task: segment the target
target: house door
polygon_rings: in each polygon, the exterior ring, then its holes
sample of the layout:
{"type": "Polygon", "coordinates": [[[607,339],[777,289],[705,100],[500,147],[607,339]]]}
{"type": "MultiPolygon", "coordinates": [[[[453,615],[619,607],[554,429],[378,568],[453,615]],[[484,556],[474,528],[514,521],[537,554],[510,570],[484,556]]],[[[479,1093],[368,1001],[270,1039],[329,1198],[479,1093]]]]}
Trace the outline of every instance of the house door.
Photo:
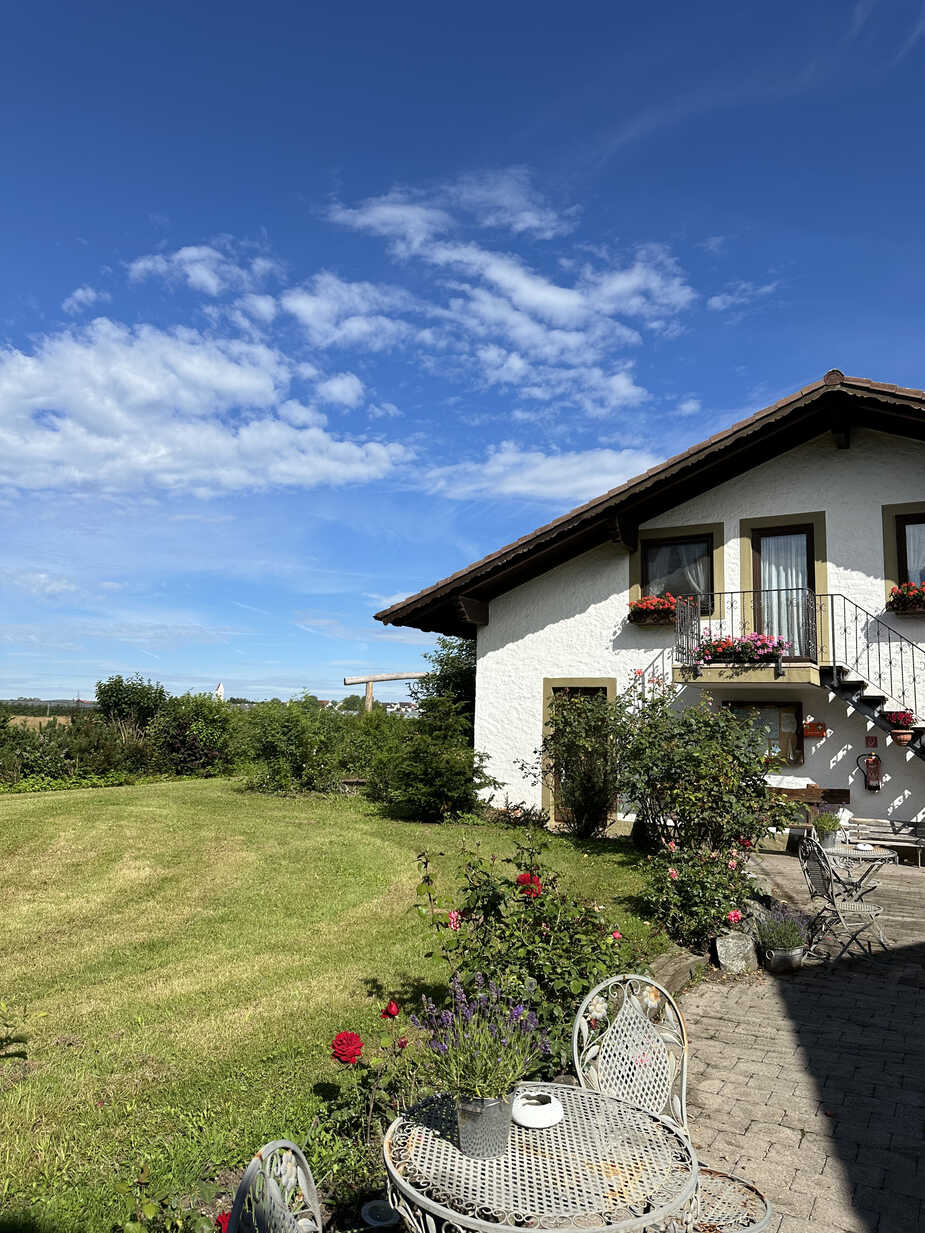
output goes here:
{"type": "MultiPolygon", "coordinates": [[[[571,700],[580,698],[599,697],[606,699],[608,692],[606,686],[586,686],[570,685],[568,686],[554,686],[552,690],[553,696],[558,697],[564,696],[571,700]]],[[[561,798],[562,779],[557,773],[553,787],[552,816],[555,824],[561,826],[569,821],[568,812],[562,804],[561,798]]]]}
{"type": "Polygon", "coordinates": [[[812,526],[794,526],[754,531],[753,537],[754,580],[755,600],[755,631],[782,637],[791,645],[783,654],[786,659],[815,659],[814,547],[812,526]]]}

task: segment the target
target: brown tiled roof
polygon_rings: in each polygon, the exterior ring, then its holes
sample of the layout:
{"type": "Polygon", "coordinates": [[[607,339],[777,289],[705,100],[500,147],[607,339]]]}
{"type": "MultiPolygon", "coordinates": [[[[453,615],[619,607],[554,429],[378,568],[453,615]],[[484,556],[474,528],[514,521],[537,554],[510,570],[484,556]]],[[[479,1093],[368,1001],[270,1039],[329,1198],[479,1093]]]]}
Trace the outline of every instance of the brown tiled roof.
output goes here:
{"type": "Polygon", "coordinates": [[[618,537],[616,522],[621,513],[636,511],[640,522],[687,499],[678,493],[679,486],[698,489],[696,475],[701,474],[700,492],[830,428],[849,429],[863,410],[865,426],[925,437],[925,391],[848,376],[833,368],[823,378],[736,423],[636,477],[574,509],[440,581],[375,614],[375,619],[387,624],[407,625],[444,632],[467,632],[464,619],[451,611],[456,597],[490,598],[552,567],[559,560],[593,546],[589,528],[597,527],[597,542],[618,537]],[[721,467],[723,474],[707,481],[707,476],[721,467]],[[797,421],[802,421],[802,433],[792,433],[797,421]]]}

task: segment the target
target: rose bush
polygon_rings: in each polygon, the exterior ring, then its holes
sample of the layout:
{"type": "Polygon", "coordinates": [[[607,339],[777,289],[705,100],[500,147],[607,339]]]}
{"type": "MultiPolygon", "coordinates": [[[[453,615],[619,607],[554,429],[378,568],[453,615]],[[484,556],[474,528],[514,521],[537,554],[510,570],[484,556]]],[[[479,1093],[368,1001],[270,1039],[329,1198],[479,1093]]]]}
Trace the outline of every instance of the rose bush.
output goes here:
{"type": "Polygon", "coordinates": [[[742,909],[752,894],[752,885],[745,872],[750,848],[740,845],[721,851],[698,847],[688,850],[678,847],[669,852],[667,846],[649,859],[643,900],[654,919],[680,944],[700,950],[727,925],[740,923],[743,917],[742,909]]]}

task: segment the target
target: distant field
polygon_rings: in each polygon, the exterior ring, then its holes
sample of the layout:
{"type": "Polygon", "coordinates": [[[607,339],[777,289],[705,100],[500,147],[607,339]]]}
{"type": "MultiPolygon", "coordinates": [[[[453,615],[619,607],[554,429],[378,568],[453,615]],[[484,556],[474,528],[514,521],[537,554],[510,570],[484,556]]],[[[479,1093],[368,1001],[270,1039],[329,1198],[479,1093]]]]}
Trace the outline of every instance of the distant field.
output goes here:
{"type": "MultiPolygon", "coordinates": [[[[8,1003],[13,1035],[26,1033],[25,1058],[0,1059],[0,1233],[107,1233],[125,1214],[113,1186],[148,1167],[155,1190],[184,1195],[202,1173],[240,1167],[261,1143],[275,1137],[303,1137],[315,1116],[326,1117],[315,1085],[343,1080],[328,1056],[333,1033],[349,1028],[376,1040],[381,1002],[394,993],[404,1005],[418,998],[421,984],[446,976],[430,935],[414,911],[418,851],[431,849],[440,894],[449,894],[463,853],[478,843],[484,852],[510,854],[519,832],[495,826],[428,826],[389,819],[363,798],[276,798],[245,794],[230,780],[187,780],[109,789],[43,793],[0,799],[0,1000],[8,1003]]],[[[547,859],[571,889],[604,903],[616,898],[612,916],[629,937],[645,929],[630,907],[642,881],[638,858],[624,839],[585,844],[551,836],[547,859]]]]}
{"type": "Polygon", "coordinates": [[[31,715],[11,715],[11,722],[20,724],[30,728],[39,728],[53,721],[57,721],[59,725],[69,725],[71,722],[71,715],[65,715],[37,716],[31,715]]]}

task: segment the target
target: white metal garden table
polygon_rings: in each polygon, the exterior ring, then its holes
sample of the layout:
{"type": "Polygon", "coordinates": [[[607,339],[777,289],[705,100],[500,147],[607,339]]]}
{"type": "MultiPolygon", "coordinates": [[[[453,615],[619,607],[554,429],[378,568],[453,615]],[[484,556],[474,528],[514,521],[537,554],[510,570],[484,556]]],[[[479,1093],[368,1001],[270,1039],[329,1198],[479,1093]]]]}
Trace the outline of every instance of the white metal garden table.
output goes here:
{"type": "Polygon", "coordinates": [[[455,1105],[449,1098],[435,1097],[398,1118],[387,1131],[383,1146],[390,1202],[414,1233],[456,1233],[460,1230],[497,1233],[518,1229],[580,1229],[584,1233],[649,1230],[671,1233],[689,1228],[695,1213],[698,1166],[692,1147],[678,1127],[657,1115],[589,1089],[553,1084],[522,1084],[519,1090],[554,1094],[564,1106],[564,1118],[555,1126],[543,1129],[513,1127],[506,1154],[485,1160],[465,1156],[456,1145],[455,1105]]]}
{"type": "Polygon", "coordinates": [[[822,849],[826,856],[833,865],[839,882],[847,893],[850,899],[860,900],[875,887],[869,884],[872,875],[884,864],[898,861],[898,855],[894,850],[874,845],[861,846],[847,843],[837,843],[831,847],[822,849]],[[851,873],[851,868],[861,866],[859,875],[855,878],[851,873]],[[849,874],[847,879],[839,876],[838,870],[843,870],[849,874]]]}

